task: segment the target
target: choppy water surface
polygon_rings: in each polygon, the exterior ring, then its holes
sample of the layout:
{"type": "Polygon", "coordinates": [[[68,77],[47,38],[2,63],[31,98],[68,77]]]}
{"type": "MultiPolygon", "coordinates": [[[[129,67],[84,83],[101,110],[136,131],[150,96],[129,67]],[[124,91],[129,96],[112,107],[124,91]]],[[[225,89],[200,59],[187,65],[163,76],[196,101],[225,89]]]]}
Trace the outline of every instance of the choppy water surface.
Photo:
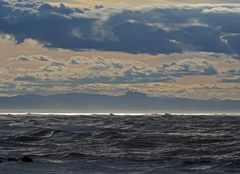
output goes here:
{"type": "Polygon", "coordinates": [[[236,116],[144,116],[102,116],[98,115],[94,116],[76,116],[32,115],[0,115],[0,155],[1,159],[12,158],[19,158],[26,155],[30,157],[35,161],[28,163],[2,160],[0,164],[0,173],[15,173],[19,174],[24,173],[58,174],[65,173],[69,174],[90,173],[200,173],[239,173],[240,169],[240,117],[236,116]]]}

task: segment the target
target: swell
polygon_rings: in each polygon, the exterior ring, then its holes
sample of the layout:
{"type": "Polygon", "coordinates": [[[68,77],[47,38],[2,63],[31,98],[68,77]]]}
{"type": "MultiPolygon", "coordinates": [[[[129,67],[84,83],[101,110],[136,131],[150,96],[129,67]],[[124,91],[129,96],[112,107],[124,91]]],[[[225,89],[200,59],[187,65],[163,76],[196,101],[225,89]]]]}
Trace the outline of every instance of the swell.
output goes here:
{"type": "Polygon", "coordinates": [[[19,158],[24,155],[31,156],[36,161],[52,161],[56,160],[64,162],[81,160],[88,161],[100,160],[154,163],[158,166],[166,167],[187,168],[194,168],[196,169],[204,167],[208,169],[234,169],[238,170],[240,166],[240,117],[232,117],[186,116],[173,116],[169,117],[159,116],[134,116],[128,117],[116,116],[112,117],[90,116],[69,116],[55,117],[51,116],[47,117],[35,116],[36,117],[18,116],[0,117],[1,121],[0,126],[0,152],[2,158],[14,157],[19,158]]]}

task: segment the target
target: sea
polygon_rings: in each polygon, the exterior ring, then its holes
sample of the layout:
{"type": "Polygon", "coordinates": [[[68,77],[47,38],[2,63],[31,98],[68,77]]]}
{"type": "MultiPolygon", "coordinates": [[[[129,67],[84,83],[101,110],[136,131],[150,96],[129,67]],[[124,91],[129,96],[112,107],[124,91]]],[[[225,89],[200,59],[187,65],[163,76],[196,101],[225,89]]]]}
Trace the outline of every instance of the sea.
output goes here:
{"type": "Polygon", "coordinates": [[[133,114],[123,113],[119,114],[93,113],[87,114],[73,113],[0,113],[0,174],[113,174],[123,174],[127,173],[140,174],[206,174],[217,173],[221,174],[236,173],[240,173],[240,114],[189,114],[174,113],[170,114],[156,113],[139,113],[133,114]]]}

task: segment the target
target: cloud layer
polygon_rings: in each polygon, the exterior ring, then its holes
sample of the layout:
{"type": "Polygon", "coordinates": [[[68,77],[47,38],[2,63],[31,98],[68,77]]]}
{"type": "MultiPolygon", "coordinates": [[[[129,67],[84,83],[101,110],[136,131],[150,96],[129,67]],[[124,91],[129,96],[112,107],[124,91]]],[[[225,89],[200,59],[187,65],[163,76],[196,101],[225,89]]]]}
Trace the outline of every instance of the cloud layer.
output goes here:
{"type": "Polygon", "coordinates": [[[171,6],[161,7],[141,8],[133,10],[113,9],[108,9],[101,6],[101,8],[90,9],[70,8],[63,5],[56,7],[45,3],[33,1],[2,1],[0,4],[0,33],[13,35],[18,43],[22,42],[29,37],[43,43],[46,47],[65,48],[73,50],[82,50],[91,49],[107,51],[119,51],[133,53],[148,53],[152,54],[181,52],[188,51],[201,51],[231,54],[240,54],[240,49],[238,46],[240,43],[240,25],[239,21],[240,13],[240,5],[225,5],[185,6],[171,6]]]}
{"type": "Polygon", "coordinates": [[[217,97],[239,99],[239,82],[237,81],[239,77],[239,60],[233,58],[223,54],[203,53],[184,53],[186,54],[168,55],[165,59],[157,57],[148,62],[144,61],[148,59],[122,60],[117,57],[111,57],[113,58],[96,56],[74,56],[62,59],[41,55],[26,56],[22,55],[8,58],[1,66],[0,71],[0,81],[1,79],[0,93],[4,93],[8,95],[15,94],[37,93],[40,94],[49,94],[61,92],[74,92],[78,91],[99,93],[118,94],[127,90],[135,90],[152,95],[168,95],[176,97],[205,98],[217,97]]]}
{"type": "Polygon", "coordinates": [[[102,93],[115,95],[123,93],[128,90],[143,92],[155,96],[168,96],[206,99],[214,97],[225,99],[235,99],[240,100],[240,46],[240,24],[239,20],[240,14],[240,4],[234,4],[180,4],[131,8],[110,8],[99,3],[91,8],[84,7],[80,8],[67,7],[66,5],[52,6],[47,1],[23,0],[0,1],[0,95],[12,95],[33,93],[38,94],[45,94],[79,92],[102,93]]]}

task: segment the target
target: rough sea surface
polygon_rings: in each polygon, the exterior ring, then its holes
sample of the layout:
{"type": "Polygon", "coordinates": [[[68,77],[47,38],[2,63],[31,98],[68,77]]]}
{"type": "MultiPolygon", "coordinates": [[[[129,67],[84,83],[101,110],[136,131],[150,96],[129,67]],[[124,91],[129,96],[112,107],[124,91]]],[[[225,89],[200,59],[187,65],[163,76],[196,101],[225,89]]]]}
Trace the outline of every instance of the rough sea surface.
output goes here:
{"type": "Polygon", "coordinates": [[[61,115],[12,115],[2,114],[0,117],[0,173],[7,174],[63,174],[112,173],[116,174],[121,173],[165,173],[169,174],[202,173],[240,173],[240,117],[236,116],[192,116],[188,115],[168,116],[155,115],[138,116],[94,115],[90,116],[78,115],[71,116],[61,115]],[[31,164],[21,161],[9,161],[6,159],[13,158],[18,159],[26,155],[34,160],[31,164]]]}

